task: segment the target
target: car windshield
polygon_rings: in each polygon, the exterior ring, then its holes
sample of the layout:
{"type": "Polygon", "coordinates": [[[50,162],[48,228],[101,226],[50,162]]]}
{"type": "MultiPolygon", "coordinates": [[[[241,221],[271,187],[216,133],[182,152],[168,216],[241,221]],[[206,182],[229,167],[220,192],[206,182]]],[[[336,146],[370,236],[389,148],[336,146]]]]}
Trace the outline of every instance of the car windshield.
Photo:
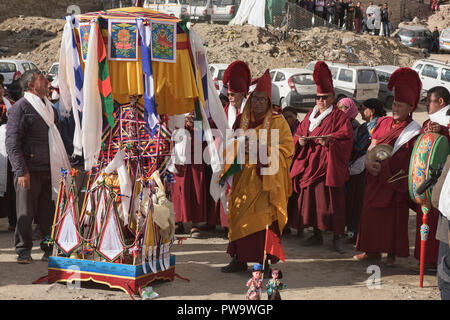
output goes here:
{"type": "Polygon", "coordinates": [[[446,39],[450,38],[450,29],[444,29],[441,36],[442,38],[446,38],[446,39]]]}
{"type": "Polygon", "coordinates": [[[58,73],[59,65],[56,65],[52,66],[52,67],[49,73],[52,74],[56,74],[58,73]]]}
{"type": "Polygon", "coordinates": [[[401,29],[398,34],[404,36],[411,37],[415,36],[415,32],[411,30],[405,29],[401,29]]]}
{"type": "Polygon", "coordinates": [[[213,4],[218,6],[222,6],[233,5],[235,4],[235,0],[213,0],[213,4]]]}
{"type": "Polygon", "coordinates": [[[300,85],[314,85],[315,83],[311,74],[296,74],[298,75],[293,75],[292,78],[294,83],[300,85]]]}
{"type": "Polygon", "coordinates": [[[358,82],[361,83],[377,83],[377,79],[376,72],[373,70],[358,70],[358,82]]]}
{"type": "Polygon", "coordinates": [[[0,73],[5,73],[14,72],[18,69],[16,69],[16,65],[14,63],[0,62],[0,73]]]}
{"type": "Polygon", "coordinates": [[[315,66],[315,62],[313,61],[309,63],[308,63],[305,68],[306,69],[313,71],[315,66]]]}
{"type": "Polygon", "coordinates": [[[223,74],[224,76],[225,69],[221,70],[219,70],[218,75],[218,80],[222,80],[223,78],[223,74]]]}

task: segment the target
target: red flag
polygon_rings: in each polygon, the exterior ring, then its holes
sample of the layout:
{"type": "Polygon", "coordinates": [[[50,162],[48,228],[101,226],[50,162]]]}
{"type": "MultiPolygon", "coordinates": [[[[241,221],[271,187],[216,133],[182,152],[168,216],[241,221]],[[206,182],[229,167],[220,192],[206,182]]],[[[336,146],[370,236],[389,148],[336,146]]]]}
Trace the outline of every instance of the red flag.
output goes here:
{"type": "Polygon", "coordinates": [[[267,228],[266,231],[265,251],[266,253],[277,257],[284,262],[285,262],[285,257],[283,249],[281,243],[280,237],[271,230],[271,229],[267,228]]]}

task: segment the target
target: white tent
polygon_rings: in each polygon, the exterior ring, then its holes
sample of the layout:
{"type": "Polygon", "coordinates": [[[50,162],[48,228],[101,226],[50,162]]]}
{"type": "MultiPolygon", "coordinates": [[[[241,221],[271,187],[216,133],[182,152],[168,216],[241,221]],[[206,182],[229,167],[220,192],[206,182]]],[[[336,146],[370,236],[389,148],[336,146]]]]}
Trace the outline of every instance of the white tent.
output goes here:
{"type": "Polygon", "coordinates": [[[266,0],[241,0],[238,10],[234,18],[230,23],[230,25],[242,25],[247,22],[249,24],[260,27],[265,28],[265,12],[266,0]]]}

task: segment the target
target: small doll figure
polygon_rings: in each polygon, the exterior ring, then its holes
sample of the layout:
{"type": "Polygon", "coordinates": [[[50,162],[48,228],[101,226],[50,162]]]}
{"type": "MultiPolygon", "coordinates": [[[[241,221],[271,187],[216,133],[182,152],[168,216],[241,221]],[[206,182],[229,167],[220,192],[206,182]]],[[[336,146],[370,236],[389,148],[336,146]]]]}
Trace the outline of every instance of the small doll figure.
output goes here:
{"type": "Polygon", "coordinates": [[[263,266],[260,264],[255,264],[253,268],[252,274],[253,276],[246,284],[249,288],[246,295],[246,300],[261,300],[262,277],[263,266]]]}
{"type": "Polygon", "coordinates": [[[268,300],[281,300],[280,291],[285,288],[286,288],[286,285],[280,282],[281,277],[282,279],[282,274],[281,270],[277,269],[273,269],[272,272],[272,279],[270,279],[266,285],[268,297],[268,300]]]}

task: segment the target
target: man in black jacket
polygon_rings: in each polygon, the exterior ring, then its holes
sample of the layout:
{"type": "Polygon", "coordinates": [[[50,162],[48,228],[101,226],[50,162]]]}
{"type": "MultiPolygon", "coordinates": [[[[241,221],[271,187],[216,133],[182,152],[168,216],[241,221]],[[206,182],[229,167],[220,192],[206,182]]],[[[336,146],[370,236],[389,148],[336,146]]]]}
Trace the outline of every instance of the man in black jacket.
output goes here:
{"type": "MultiPolygon", "coordinates": [[[[32,226],[33,218],[39,227],[42,234],[49,236],[55,207],[52,202],[52,190],[49,145],[49,127],[29,101],[23,97],[12,106],[8,113],[8,122],[6,136],[6,149],[14,174],[14,183],[16,191],[17,221],[15,233],[15,249],[18,256],[18,263],[26,264],[31,262],[32,238],[32,226]]],[[[48,81],[43,75],[35,71],[28,71],[22,76],[21,81],[24,91],[35,95],[42,100],[48,95],[48,81]]],[[[53,250],[49,247],[44,250],[43,260],[47,260],[53,250]]],[[[58,119],[56,110],[54,110],[54,121],[58,126],[58,119]]]]}
{"type": "Polygon", "coordinates": [[[338,0],[335,5],[335,20],[336,24],[339,29],[343,27],[344,22],[345,8],[346,10],[345,2],[344,4],[343,0],[338,0]]]}

